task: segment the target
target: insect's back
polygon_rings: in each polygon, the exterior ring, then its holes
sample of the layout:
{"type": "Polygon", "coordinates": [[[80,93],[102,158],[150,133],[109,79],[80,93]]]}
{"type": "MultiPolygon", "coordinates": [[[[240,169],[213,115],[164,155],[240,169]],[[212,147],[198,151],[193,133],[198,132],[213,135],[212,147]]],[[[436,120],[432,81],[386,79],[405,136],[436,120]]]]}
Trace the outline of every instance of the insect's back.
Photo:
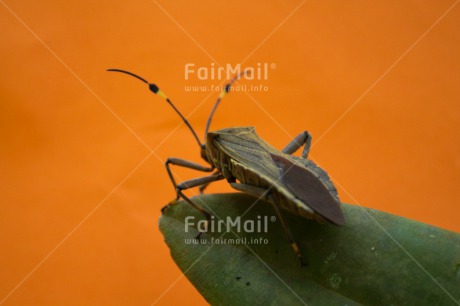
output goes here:
{"type": "Polygon", "coordinates": [[[270,194],[274,201],[284,209],[304,217],[322,220],[325,219],[333,223],[340,224],[344,223],[337,191],[326,172],[311,161],[281,152],[267,143],[257,135],[253,127],[239,127],[225,129],[209,133],[207,141],[207,151],[212,163],[220,170],[227,179],[236,179],[241,183],[270,189],[270,194]]]}

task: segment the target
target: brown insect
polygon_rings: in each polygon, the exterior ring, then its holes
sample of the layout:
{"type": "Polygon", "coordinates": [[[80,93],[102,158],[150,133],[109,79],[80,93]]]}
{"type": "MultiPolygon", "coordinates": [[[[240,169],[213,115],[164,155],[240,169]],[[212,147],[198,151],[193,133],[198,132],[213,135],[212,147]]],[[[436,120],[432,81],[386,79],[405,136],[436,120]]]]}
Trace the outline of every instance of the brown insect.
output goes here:
{"type": "MultiPolygon", "coordinates": [[[[186,124],[196,139],[200,148],[201,156],[210,166],[205,166],[179,158],[168,158],[165,164],[167,172],[176,191],[177,199],[182,198],[205,216],[208,223],[211,219],[211,214],[195,203],[183,193],[183,190],[199,186],[201,192],[212,182],[226,179],[234,189],[264,199],[272,204],[293,249],[304,266],[305,262],[286,221],[281,213],[280,208],[306,218],[312,218],[322,222],[326,221],[338,225],[343,225],[345,221],[340,207],[340,203],[337,191],[326,172],[311,161],[307,159],[311,143],[311,135],[306,131],[301,133],[280,151],[266,142],[257,135],[254,127],[235,127],[209,132],[210,123],[217,107],[224,96],[229,92],[232,85],[241,75],[241,73],[229,81],[215,103],[207,122],[205,133],[205,144],[202,144],[194,129],[166,95],[157,86],[130,72],[118,69],[109,69],[108,71],[121,72],[132,76],[148,84],[150,90],[167,101],[186,124]],[[171,170],[171,165],[189,168],[203,172],[214,172],[210,175],[193,179],[177,184],[171,170]],[[291,155],[303,146],[301,157],[291,155]]],[[[203,233],[199,231],[197,238],[203,233]]]]}

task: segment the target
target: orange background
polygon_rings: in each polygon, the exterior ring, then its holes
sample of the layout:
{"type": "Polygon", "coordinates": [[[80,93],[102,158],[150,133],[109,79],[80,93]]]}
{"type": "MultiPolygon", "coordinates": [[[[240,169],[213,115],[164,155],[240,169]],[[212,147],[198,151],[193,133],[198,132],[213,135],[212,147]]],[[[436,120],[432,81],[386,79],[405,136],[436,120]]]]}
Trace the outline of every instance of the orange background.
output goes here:
{"type": "MultiPolygon", "coordinates": [[[[262,137],[280,149],[302,130],[308,129],[313,135],[312,158],[328,171],[336,183],[343,201],[381,210],[459,232],[460,104],[459,76],[460,72],[460,6],[451,7],[455,1],[327,1],[282,2],[220,1],[189,2],[143,1],[6,1],[0,0],[1,49],[0,178],[1,208],[0,303],[7,305],[136,305],[205,304],[204,300],[173,263],[157,225],[161,207],[175,196],[162,162],[170,155],[200,161],[194,138],[167,105],[148,91],[145,85],[124,75],[104,72],[106,68],[123,68],[134,72],[161,86],[182,111],[202,136],[206,118],[218,93],[184,91],[184,85],[220,85],[220,80],[184,80],[184,64],[209,67],[214,61],[221,65],[243,63],[243,67],[264,63],[275,64],[266,81],[241,81],[240,85],[261,83],[269,88],[268,92],[234,93],[225,98],[213,122],[212,129],[254,124],[262,137]]],[[[177,175],[182,179],[202,175],[176,168],[177,175]]],[[[223,182],[210,187],[209,192],[230,191],[223,182]]]]}

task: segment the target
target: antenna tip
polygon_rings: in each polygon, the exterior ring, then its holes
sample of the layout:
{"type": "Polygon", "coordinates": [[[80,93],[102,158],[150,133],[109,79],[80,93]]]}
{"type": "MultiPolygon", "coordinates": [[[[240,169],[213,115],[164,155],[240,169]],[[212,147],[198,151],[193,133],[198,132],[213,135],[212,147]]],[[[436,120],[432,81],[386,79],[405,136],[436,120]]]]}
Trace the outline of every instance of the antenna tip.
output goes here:
{"type": "Polygon", "coordinates": [[[143,82],[148,84],[147,80],[146,80],[139,76],[135,74],[125,70],[120,69],[116,69],[110,68],[111,69],[107,69],[107,71],[112,72],[118,72],[130,75],[142,81],[143,82]]]}

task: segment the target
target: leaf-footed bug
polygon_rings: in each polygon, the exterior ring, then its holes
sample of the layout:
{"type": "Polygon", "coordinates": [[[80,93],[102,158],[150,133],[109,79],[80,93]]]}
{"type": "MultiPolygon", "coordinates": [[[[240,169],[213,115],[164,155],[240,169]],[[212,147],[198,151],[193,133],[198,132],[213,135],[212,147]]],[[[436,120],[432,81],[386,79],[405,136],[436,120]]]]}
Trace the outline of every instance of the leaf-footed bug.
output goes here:
{"type": "MultiPolygon", "coordinates": [[[[244,71],[232,78],[225,86],[214,105],[206,124],[205,133],[205,144],[201,142],[192,126],[166,95],[154,84],[133,73],[119,69],[108,69],[108,71],[119,72],[130,75],[146,83],[151,91],[165,100],[181,118],[190,130],[199,145],[201,156],[210,166],[205,166],[179,158],[168,158],[165,164],[167,172],[176,191],[176,200],[182,198],[206,217],[207,223],[211,222],[211,214],[195,203],[182,191],[194,187],[200,187],[200,193],[212,182],[226,179],[234,189],[264,199],[272,204],[291,245],[300,260],[302,266],[306,264],[290,230],[279,208],[281,208],[297,215],[322,222],[326,221],[338,225],[343,225],[345,222],[337,192],[327,173],[313,162],[307,159],[311,143],[311,135],[306,131],[302,132],[289,143],[281,152],[266,142],[257,135],[254,127],[232,127],[209,132],[209,128],[214,114],[223,97],[229,92],[233,83],[243,75],[244,71]],[[171,170],[171,165],[188,168],[203,172],[214,172],[210,175],[189,180],[177,184],[171,170]],[[303,146],[301,157],[291,155],[303,146]]],[[[199,231],[197,238],[203,233],[199,231]]]]}

